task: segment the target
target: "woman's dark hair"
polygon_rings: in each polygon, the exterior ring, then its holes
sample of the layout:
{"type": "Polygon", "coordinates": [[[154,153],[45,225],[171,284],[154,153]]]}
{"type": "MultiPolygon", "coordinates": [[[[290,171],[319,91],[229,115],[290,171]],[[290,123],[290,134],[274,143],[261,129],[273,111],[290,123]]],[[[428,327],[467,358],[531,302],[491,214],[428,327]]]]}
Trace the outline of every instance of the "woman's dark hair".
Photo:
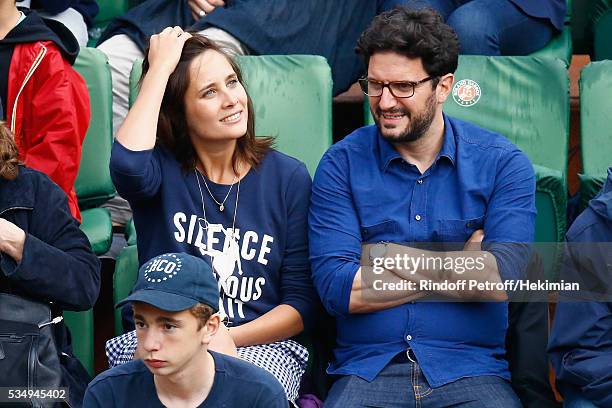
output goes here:
{"type": "Polygon", "coordinates": [[[19,170],[18,167],[20,163],[18,157],[18,150],[11,131],[6,125],[5,122],[0,121],[0,178],[7,180],[14,180],[18,175],[19,170]]]}
{"type": "Polygon", "coordinates": [[[424,69],[430,76],[439,77],[449,73],[454,73],[458,66],[459,43],[457,35],[451,27],[444,23],[439,13],[429,7],[416,10],[399,6],[375,17],[370,25],[361,35],[357,43],[356,52],[363,56],[367,68],[371,56],[376,52],[391,51],[398,53],[410,58],[421,58],[424,69]]]}
{"type": "MultiPolygon", "coordinates": [[[[169,76],[161,106],[157,128],[157,142],[172,152],[185,171],[195,169],[197,157],[189,136],[186,117],[184,100],[190,81],[190,65],[199,55],[208,50],[213,50],[225,56],[236,74],[239,82],[244,85],[242,74],[240,69],[236,62],[214,42],[199,34],[192,34],[192,37],[185,42],[179,62],[173,73],[169,76]]],[[[232,160],[234,171],[238,173],[237,163],[241,160],[256,168],[273,143],[273,139],[269,137],[256,137],[254,119],[255,113],[251,99],[247,91],[247,104],[248,112],[247,129],[245,135],[238,139],[232,160]]],[[[149,67],[147,49],[143,65],[141,82],[148,71],[149,67]]]]}

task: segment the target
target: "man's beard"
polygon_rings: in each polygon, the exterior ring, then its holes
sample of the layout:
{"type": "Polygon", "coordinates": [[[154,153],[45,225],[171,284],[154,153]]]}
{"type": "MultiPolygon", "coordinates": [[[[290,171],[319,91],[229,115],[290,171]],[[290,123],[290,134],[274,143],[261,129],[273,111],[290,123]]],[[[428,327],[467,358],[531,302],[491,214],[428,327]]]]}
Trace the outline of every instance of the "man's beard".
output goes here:
{"type": "Polygon", "coordinates": [[[436,109],[435,98],[435,93],[431,93],[433,94],[427,99],[424,110],[414,116],[403,108],[398,108],[391,110],[385,111],[386,114],[404,114],[408,119],[408,123],[403,131],[399,135],[385,134],[385,129],[381,126],[379,118],[382,116],[382,112],[378,107],[376,110],[376,115],[374,115],[375,122],[383,138],[393,144],[413,142],[419,139],[425,134],[432,124],[435,114],[436,109]]]}

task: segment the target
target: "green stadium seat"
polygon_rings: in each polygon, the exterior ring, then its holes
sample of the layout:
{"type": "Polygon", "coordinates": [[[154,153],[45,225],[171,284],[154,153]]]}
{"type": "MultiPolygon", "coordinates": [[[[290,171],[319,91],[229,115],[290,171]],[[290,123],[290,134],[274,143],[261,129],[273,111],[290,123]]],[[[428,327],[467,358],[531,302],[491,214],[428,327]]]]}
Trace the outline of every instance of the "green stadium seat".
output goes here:
{"type": "Polygon", "coordinates": [[[573,52],[572,25],[571,25],[573,10],[573,0],[566,0],[566,4],[567,8],[566,12],[565,23],[562,32],[557,35],[543,48],[529,55],[533,57],[545,57],[558,58],[565,62],[566,66],[570,65],[573,52]]]}
{"type": "MultiPolygon", "coordinates": [[[[313,175],[320,159],[332,142],[332,92],[331,71],[324,57],[305,55],[290,55],[288,56],[244,56],[236,58],[243,72],[247,90],[253,101],[256,112],[256,134],[263,136],[273,136],[275,140],[275,147],[282,152],[302,160],[313,175]]],[[[135,99],[137,83],[141,73],[141,60],[134,64],[130,79],[131,92],[130,103],[135,99]]]]}
{"type": "Polygon", "coordinates": [[[135,227],[133,219],[130,219],[125,228],[125,238],[128,246],[129,245],[136,245],[137,240],[135,227]]]}
{"type": "MultiPolygon", "coordinates": [[[[113,305],[126,298],[130,292],[137,279],[139,266],[137,248],[135,244],[124,248],[116,259],[115,270],[113,276],[113,305]]],[[[123,333],[121,318],[121,309],[115,309],[114,315],[115,323],[115,334],[119,335],[123,333]]]]}
{"type": "Polygon", "coordinates": [[[593,7],[592,17],[594,44],[594,58],[596,61],[607,60],[605,59],[612,60],[612,0],[596,0],[596,1],[593,7]]]}
{"type": "Polygon", "coordinates": [[[592,62],[581,71],[580,82],[580,103],[581,149],[582,175],[580,173],[581,208],[585,208],[588,202],[601,188],[606,179],[608,167],[612,166],[612,157],[607,149],[612,143],[612,129],[610,125],[610,112],[612,112],[612,103],[610,97],[612,93],[612,61],[592,62]]]}
{"type": "MultiPolygon", "coordinates": [[[[112,140],[111,123],[111,80],[105,56],[98,50],[82,47],[74,67],[86,81],[90,97],[91,116],[89,128],[84,141],[81,162],[75,185],[82,216],[81,228],[88,238],[95,253],[99,255],[107,251],[110,247],[112,235],[112,225],[108,210],[94,207],[115,195],[108,167],[112,140]]],[[[72,334],[72,344],[74,352],[90,374],[94,375],[94,332],[93,309],[81,312],[64,312],[64,319],[72,334]]]]}
{"type": "Polygon", "coordinates": [[[79,312],[65,311],[63,314],[65,324],[69,329],[71,334],[73,351],[75,356],[79,359],[90,375],[94,376],[94,326],[93,309],[79,312]]]}
{"type": "Polygon", "coordinates": [[[128,9],[130,5],[128,0],[98,0],[97,2],[99,6],[99,11],[94,20],[94,27],[88,30],[89,32],[89,36],[88,47],[95,47],[96,43],[106,27],[114,18],[124,14],[128,9]]]}
{"type": "MultiPolygon", "coordinates": [[[[534,165],[536,176],[536,203],[538,214],[536,221],[536,242],[563,242],[565,233],[567,198],[567,165],[569,130],[569,81],[567,69],[561,60],[541,57],[502,57],[461,56],[455,78],[455,89],[460,81],[471,80],[479,85],[479,98],[469,107],[455,102],[453,94],[449,96],[443,110],[448,114],[503,134],[526,153],[534,165]]],[[[547,277],[556,278],[557,251],[554,257],[543,256],[547,277]]],[[[366,97],[366,124],[373,123],[366,97]]]]}
{"type": "Polygon", "coordinates": [[[99,7],[99,12],[96,16],[94,22],[96,26],[101,27],[105,26],[113,19],[125,13],[128,9],[129,4],[127,0],[97,0],[99,7]]]}
{"type": "Polygon", "coordinates": [[[106,56],[99,50],[91,48],[81,48],[74,67],[86,81],[90,97],[91,116],[90,123],[83,145],[81,163],[75,184],[75,188],[82,214],[83,221],[81,227],[90,240],[94,252],[99,255],[105,253],[110,248],[112,236],[112,224],[108,210],[96,207],[115,195],[114,186],[110,177],[109,165],[112,142],[112,114],[111,105],[112,101],[111,78],[106,56]]]}
{"type": "Polygon", "coordinates": [[[572,33],[570,24],[566,24],[562,32],[554,37],[545,47],[529,55],[533,57],[542,57],[557,58],[563,61],[569,67],[571,61],[573,49],[572,42],[572,33]]]}

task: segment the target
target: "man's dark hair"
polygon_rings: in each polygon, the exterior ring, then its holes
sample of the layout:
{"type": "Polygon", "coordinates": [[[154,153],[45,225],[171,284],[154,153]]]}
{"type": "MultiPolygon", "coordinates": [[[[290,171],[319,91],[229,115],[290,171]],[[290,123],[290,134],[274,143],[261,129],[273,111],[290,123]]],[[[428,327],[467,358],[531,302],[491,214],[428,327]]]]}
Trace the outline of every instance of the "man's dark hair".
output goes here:
{"type": "Polygon", "coordinates": [[[367,68],[371,56],[376,52],[391,51],[398,53],[410,58],[421,58],[424,69],[431,76],[438,77],[450,73],[454,73],[458,65],[459,43],[457,35],[451,27],[444,23],[442,17],[434,9],[424,8],[416,10],[399,6],[375,17],[370,25],[361,35],[357,43],[356,52],[363,56],[367,68]]]}

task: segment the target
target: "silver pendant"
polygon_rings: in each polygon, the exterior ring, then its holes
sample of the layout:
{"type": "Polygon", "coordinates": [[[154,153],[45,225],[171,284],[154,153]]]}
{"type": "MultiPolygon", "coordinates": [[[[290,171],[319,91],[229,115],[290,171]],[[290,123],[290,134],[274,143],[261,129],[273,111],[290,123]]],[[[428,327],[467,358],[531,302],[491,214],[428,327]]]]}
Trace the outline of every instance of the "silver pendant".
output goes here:
{"type": "Polygon", "coordinates": [[[219,208],[219,209],[222,213],[224,210],[224,204],[221,204],[219,208]]]}

